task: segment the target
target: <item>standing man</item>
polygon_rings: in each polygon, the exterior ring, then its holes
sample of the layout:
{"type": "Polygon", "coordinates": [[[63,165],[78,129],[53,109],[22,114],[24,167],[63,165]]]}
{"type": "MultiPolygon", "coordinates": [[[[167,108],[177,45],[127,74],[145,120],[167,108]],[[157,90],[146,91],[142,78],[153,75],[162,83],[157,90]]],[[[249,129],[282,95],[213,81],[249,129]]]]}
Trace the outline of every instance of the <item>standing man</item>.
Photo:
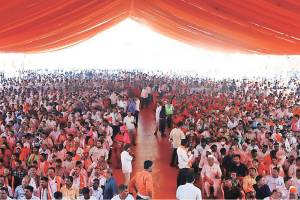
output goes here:
{"type": "Polygon", "coordinates": [[[154,135],[157,135],[157,132],[159,128],[160,114],[162,107],[162,103],[160,100],[157,104],[155,118],[156,126],[155,130],[154,135]]]}
{"type": "Polygon", "coordinates": [[[134,116],[136,121],[135,126],[138,127],[139,114],[140,110],[140,101],[138,97],[136,97],[135,100],[135,107],[136,105],[135,110],[134,116]]]}
{"type": "Polygon", "coordinates": [[[112,169],[107,169],[106,174],[106,182],[104,186],[103,197],[103,199],[110,199],[117,194],[117,186],[115,178],[112,175],[112,169]]]}
{"type": "Polygon", "coordinates": [[[140,94],[141,98],[141,109],[144,109],[142,108],[147,107],[148,93],[148,92],[146,88],[143,88],[141,92],[141,96],[140,94]]]}
{"type": "Polygon", "coordinates": [[[121,154],[121,158],[122,170],[124,177],[124,184],[127,185],[129,184],[130,180],[130,175],[132,171],[132,164],[133,156],[131,155],[131,151],[130,147],[132,147],[128,144],[126,144],[122,153],[121,154]]]}
{"type": "Polygon", "coordinates": [[[193,156],[192,154],[188,152],[188,141],[187,139],[183,139],[182,141],[181,139],[181,147],[180,145],[177,149],[178,165],[179,169],[179,173],[177,177],[177,187],[181,186],[179,185],[184,185],[186,182],[186,175],[192,164],[193,156]]]}
{"type": "Polygon", "coordinates": [[[165,137],[166,121],[166,116],[167,118],[165,106],[163,103],[161,106],[161,109],[159,113],[159,130],[161,134],[162,137],[165,137]]]}
{"type": "Polygon", "coordinates": [[[166,117],[166,121],[168,128],[171,128],[172,126],[172,118],[174,110],[174,108],[172,104],[167,101],[165,101],[165,105],[166,117]]]}
{"type": "Polygon", "coordinates": [[[195,176],[194,172],[190,171],[186,174],[186,184],[182,185],[177,188],[176,194],[176,198],[179,200],[191,199],[196,200],[202,200],[201,190],[193,184],[195,180],[195,176]]]}
{"type": "Polygon", "coordinates": [[[137,173],[131,180],[129,186],[129,191],[132,192],[133,192],[134,188],[137,193],[137,198],[135,199],[152,199],[153,197],[153,181],[151,173],[152,171],[153,162],[150,160],[146,160],[144,163],[144,170],[140,172],[137,173]]]}
{"type": "Polygon", "coordinates": [[[181,128],[183,124],[182,122],[178,122],[176,127],[171,131],[169,136],[169,140],[172,144],[173,150],[171,161],[171,162],[170,166],[174,167],[178,164],[177,149],[181,144],[181,140],[184,139],[185,139],[185,135],[181,128]]]}

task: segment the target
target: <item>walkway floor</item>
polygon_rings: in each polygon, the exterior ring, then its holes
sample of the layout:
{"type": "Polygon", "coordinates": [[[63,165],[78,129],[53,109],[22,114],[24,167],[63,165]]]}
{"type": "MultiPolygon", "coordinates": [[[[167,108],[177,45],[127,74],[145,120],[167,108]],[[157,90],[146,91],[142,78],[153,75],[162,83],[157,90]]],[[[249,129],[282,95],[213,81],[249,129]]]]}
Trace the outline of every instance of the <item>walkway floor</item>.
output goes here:
{"type": "MultiPolygon", "coordinates": [[[[170,164],[171,154],[172,149],[167,137],[163,138],[159,135],[154,137],[155,124],[154,111],[149,108],[147,108],[140,113],[140,119],[139,123],[137,141],[137,145],[134,149],[135,155],[136,157],[133,163],[133,174],[143,169],[143,161],[149,159],[154,161],[153,173],[154,187],[154,199],[175,199],[176,187],[176,178],[178,172],[176,168],[171,168],[169,164],[170,164]]],[[[121,170],[115,170],[115,174],[114,174],[117,179],[118,183],[123,181],[121,170]]]]}

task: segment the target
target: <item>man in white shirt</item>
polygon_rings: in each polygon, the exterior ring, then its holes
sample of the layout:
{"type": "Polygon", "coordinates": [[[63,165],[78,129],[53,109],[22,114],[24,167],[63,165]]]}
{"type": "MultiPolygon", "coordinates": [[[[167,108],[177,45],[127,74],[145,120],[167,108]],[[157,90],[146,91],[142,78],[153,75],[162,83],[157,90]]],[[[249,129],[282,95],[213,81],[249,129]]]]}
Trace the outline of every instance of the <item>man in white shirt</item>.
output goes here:
{"type": "Polygon", "coordinates": [[[127,185],[129,184],[130,179],[130,175],[132,171],[132,164],[133,156],[131,155],[130,154],[131,151],[130,146],[129,144],[126,144],[122,153],[121,154],[121,158],[122,170],[124,177],[124,184],[127,185]]]}
{"type": "Polygon", "coordinates": [[[277,167],[274,167],[272,170],[272,175],[267,177],[267,178],[266,182],[270,189],[270,191],[274,191],[272,190],[276,189],[280,191],[282,191],[283,190],[285,186],[283,177],[279,176],[279,171],[281,170],[277,167]]]}
{"type": "Polygon", "coordinates": [[[142,109],[147,106],[148,94],[148,92],[146,88],[143,88],[141,92],[141,107],[142,109]]]}
{"type": "Polygon", "coordinates": [[[186,184],[182,185],[177,188],[176,194],[176,198],[179,200],[185,200],[189,199],[198,200],[202,200],[201,190],[195,186],[193,184],[195,180],[195,176],[194,172],[190,171],[186,174],[186,184]]]}
{"type": "Polygon", "coordinates": [[[155,119],[156,125],[156,126],[155,130],[154,135],[157,135],[157,130],[158,132],[159,126],[160,114],[162,107],[162,103],[160,102],[158,102],[156,109],[155,119]]]}
{"type": "Polygon", "coordinates": [[[185,135],[181,128],[183,124],[182,122],[178,122],[177,125],[177,127],[172,129],[169,136],[169,140],[172,144],[173,151],[172,155],[171,164],[169,165],[174,166],[176,166],[178,162],[177,153],[177,149],[181,144],[181,140],[184,139],[185,139],[185,135]]]}
{"type": "Polygon", "coordinates": [[[216,164],[214,159],[215,159],[213,155],[209,155],[207,159],[208,163],[209,164],[204,165],[204,166],[201,172],[201,177],[203,181],[204,185],[204,191],[205,189],[206,196],[210,198],[212,194],[210,192],[210,187],[212,187],[214,188],[214,192],[213,197],[216,198],[220,187],[221,182],[221,178],[222,174],[219,164],[216,164]]]}
{"type": "Polygon", "coordinates": [[[109,153],[107,149],[103,148],[102,142],[99,139],[96,144],[96,146],[92,147],[89,152],[89,154],[91,157],[93,162],[95,162],[102,156],[104,156],[106,161],[108,158],[108,153],[109,153]]]}
{"type": "Polygon", "coordinates": [[[177,187],[186,183],[185,177],[188,170],[192,165],[193,155],[191,152],[188,152],[188,147],[187,149],[188,144],[188,140],[187,139],[183,139],[182,141],[181,139],[181,146],[177,148],[178,166],[180,170],[179,169],[179,173],[177,177],[177,187]]]}
{"type": "Polygon", "coordinates": [[[95,178],[93,181],[92,186],[90,189],[91,193],[91,197],[92,197],[98,200],[102,200],[103,198],[103,191],[101,187],[100,188],[100,183],[99,179],[95,178]]]}
{"type": "Polygon", "coordinates": [[[126,185],[122,184],[120,186],[119,184],[118,191],[118,195],[114,196],[111,200],[134,200],[134,198],[130,193],[129,195],[128,187],[126,185]]]}
{"type": "Polygon", "coordinates": [[[136,122],[135,126],[136,124],[136,128],[138,126],[138,122],[140,109],[140,102],[139,98],[136,97],[135,100],[136,107],[134,115],[136,122]]]}

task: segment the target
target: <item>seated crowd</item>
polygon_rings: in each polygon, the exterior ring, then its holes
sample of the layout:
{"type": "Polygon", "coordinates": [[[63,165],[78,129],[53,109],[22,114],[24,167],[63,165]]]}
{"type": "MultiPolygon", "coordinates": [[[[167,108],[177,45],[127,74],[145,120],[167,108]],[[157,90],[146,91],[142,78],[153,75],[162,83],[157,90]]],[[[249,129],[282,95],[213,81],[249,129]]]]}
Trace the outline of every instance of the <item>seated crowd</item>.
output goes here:
{"type": "Polygon", "coordinates": [[[147,182],[147,189],[138,186],[144,182],[143,177],[147,176],[149,181],[153,162],[145,161],[144,166],[145,170],[131,178],[132,169],[131,162],[134,157],[131,148],[136,145],[136,140],[139,112],[151,102],[157,103],[155,114],[157,128],[153,134],[160,134],[164,137],[168,136],[173,148],[171,166],[179,168],[176,197],[180,199],[222,198],[227,199],[272,199],[296,199],[300,192],[300,146],[299,93],[297,81],[292,79],[287,83],[278,81],[270,82],[266,81],[230,80],[217,81],[206,79],[157,75],[149,75],[138,72],[83,71],[78,73],[44,73],[28,72],[17,78],[2,79],[0,88],[0,199],[133,199],[132,193],[136,187],[140,199],[152,199],[153,187],[147,182]],[[123,183],[118,186],[112,170],[121,168],[124,175],[123,183]],[[195,189],[197,196],[184,196],[194,194],[189,193],[196,179],[199,189],[195,189]]]}
{"type": "Polygon", "coordinates": [[[254,81],[224,81],[220,82],[208,80],[199,82],[197,87],[192,91],[183,84],[176,85],[176,90],[164,96],[158,104],[156,109],[157,113],[156,117],[158,130],[164,135],[166,126],[170,126],[168,118],[172,119],[175,126],[170,132],[169,139],[173,147],[171,166],[178,166],[179,170],[177,185],[177,199],[183,199],[191,196],[182,196],[183,191],[181,186],[192,187],[185,185],[189,177],[187,172],[192,171],[197,175],[202,196],[208,198],[240,199],[244,198],[249,199],[296,199],[300,192],[300,135],[299,104],[299,88],[297,88],[297,81],[292,79],[287,83],[282,82],[254,81]]]}

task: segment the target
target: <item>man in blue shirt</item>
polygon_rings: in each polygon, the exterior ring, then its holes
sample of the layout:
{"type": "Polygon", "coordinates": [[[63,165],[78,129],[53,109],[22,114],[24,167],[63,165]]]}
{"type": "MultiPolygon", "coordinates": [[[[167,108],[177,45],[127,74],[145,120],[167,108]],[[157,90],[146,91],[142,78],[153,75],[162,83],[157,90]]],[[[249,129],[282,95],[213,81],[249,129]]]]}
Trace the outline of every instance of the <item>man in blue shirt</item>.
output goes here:
{"type": "Polygon", "coordinates": [[[115,178],[112,175],[112,171],[111,169],[107,169],[106,178],[107,178],[106,182],[104,186],[103,199],[110,199],[114,196],[118,194],[117,191],[117,186],[115,178]]]}

